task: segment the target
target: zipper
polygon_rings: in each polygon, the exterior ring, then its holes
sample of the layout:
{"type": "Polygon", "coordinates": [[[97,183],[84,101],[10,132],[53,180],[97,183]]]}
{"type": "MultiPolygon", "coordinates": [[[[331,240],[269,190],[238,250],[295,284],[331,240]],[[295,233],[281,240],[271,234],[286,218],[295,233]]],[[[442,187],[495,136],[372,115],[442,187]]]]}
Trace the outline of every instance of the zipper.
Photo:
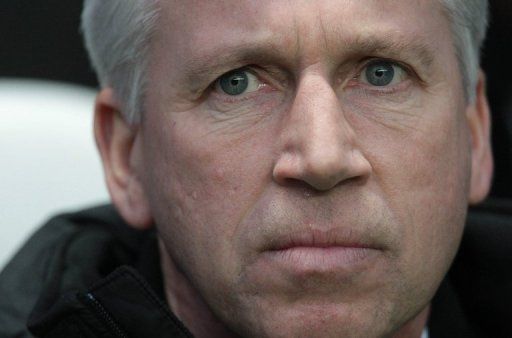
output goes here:
{"type": "Polygon", "coordinates": [[[117,337],[124,338],[128,338],[127,336],[107,311],[100,302],[96,299],[92,293],[88,293],[84,295],[86,299],[92,306],[96,311],[96,312],[106,324],[112,333],[117,337]]]}

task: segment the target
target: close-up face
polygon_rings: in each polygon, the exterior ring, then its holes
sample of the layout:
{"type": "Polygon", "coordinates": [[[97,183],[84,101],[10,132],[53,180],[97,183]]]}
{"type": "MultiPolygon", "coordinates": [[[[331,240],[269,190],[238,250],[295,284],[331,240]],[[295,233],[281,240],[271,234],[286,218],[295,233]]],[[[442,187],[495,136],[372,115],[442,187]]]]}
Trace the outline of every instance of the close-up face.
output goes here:
{"type": "Polygon", "coordinates": [[[170,260],[218,318],[239,335],[259,337],[369,337],[390,335],[426,309],[458,249],[469,199],[474,193],[472,175],[478,169],[472,156],[477,119],[474,106],[466,101],[448,19],[437,0],[350,0],[280,1],[160,1],[160,20],[153,38],[144,113],[137,134],[136,169],[153,219],[170,260]]]}

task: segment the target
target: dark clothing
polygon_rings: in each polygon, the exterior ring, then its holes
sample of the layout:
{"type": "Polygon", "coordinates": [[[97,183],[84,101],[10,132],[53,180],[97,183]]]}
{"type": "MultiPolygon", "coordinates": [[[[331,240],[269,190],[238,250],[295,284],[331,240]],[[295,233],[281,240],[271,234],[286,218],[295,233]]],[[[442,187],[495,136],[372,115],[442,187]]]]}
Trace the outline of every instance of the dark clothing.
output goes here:
{"type": "Polygon", "coordinates": [[[0,275],[0,337],[32,337],[26,328],[27,320],[34,337],[84,337],[191,337],[191,335],[171,312],[163,301],[164,295],[156,237],[154,231],[137,231],[127,226],[110,205],[71,214],[62,215],[52,219],[31,238],[0,275]]]}
{"type": "MultiPolygon", "coordinates": [[[[36,233],[0,274],[0,337],[32,337],[25,328],[27,321],[33,336],[50,338],[65,337],[191,337],[190,333],[170,311],[165,302],[156,236],[154,231],[136,231],[126,225],[110,205],[71,214],[61,215],[53,219],[36,233]]],[[[430,338],[512,337],[512,325],[507,322],[512,312],[508,308],[512,303],[512,223],[512,214],[507,208],[503,210],[487,206],[471,211],[462,244],[455,262],[433,301],[429,324],[430,338]]]]}

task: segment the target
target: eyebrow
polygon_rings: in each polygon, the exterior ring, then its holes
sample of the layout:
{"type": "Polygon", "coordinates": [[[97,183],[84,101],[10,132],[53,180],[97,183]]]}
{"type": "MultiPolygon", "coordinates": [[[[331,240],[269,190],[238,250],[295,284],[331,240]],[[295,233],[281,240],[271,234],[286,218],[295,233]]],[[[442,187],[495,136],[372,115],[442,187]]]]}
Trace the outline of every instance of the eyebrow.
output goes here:
{"type": "Polygon", "coordinates": [[[383,37],[371,36],[367,37],[359,36],[351,43],[347,43],[347,49],[353,54],[371,56],[381,56],[399,59],[413,59],[418,60],[422,67],[428,70],[432,68],[435,60],[435,48],[427,43],[418,38],[417,39],[401,37],[402,38],[393,37],[388,34],[383,37]]]}
{"type": "Polygon", "coordinates": [[[255,59],[259,62],[268,63],[274,62],[282,58],[275,52],[275,48],[269,43],[261,42],[242,42],[244,43],[231,45],[221,44],[217,45],[204,52],[191,57],[182,64],[183,72],[188,83],[192,84],[201,82],[202,80],[220,76],[226,72],[248,65],[248,63],[254,63],[255,59]]]}
{"type": "MultiPolygon", "coordinates": [[[[286,57],[279,46],[269,41],[244,41],[239,44],[219,44],[187,59],[182,66],[186,81],[191,87],[200,86],[203,80],[215,78],[231,70],[256,63],[265,63],[270,64],[274,63],[283,64],[290,63],[290,56],[286,57]]],[[[435,48],[417,38],[409,37],[397,37],[389,34],[361,35],[342,38],[338,44],[342,50],[341,54],[343,58],[380,57],[401,60],[417,60],[425,70],[431,70],[435,60],[435,48]]],[[[297,58],[298,53],[293,53],[291,57],[297,58]]]]}

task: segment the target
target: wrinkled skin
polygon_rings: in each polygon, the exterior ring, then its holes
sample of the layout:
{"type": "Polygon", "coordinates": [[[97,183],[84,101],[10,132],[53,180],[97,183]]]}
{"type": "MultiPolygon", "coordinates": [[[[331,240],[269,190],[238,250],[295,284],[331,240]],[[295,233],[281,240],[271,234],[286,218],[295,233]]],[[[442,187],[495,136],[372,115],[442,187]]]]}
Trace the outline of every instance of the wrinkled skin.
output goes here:
{"type": "Polygon", "coordinates": [[[170,306],[197,337],[234,334],[259,337],[419,337],[427,319],[429,303],[453,259],[461,237],[468,203],[480,201],[487,193],[493,164],[489,149],[489,125],[483,75],[476,90],[476,100],[469,103],[465,100],[448,21],[436,1],[382,0],[360,0],[274,1],[161,1],[161,17],[153,39],[145,111],[140,125],[130,127],[114,113],[122,107],[108,88],[99,95],[96,110],[96,132],[113,200],[123,217],[136,228],[155,224],[161,237],[162,264],[170,306]],[[226,95],[216,80],[228,71],[246,66],[253,82],[246,92],[237,96],[226,95]],[[365,76],[369,61],[384,59],[396,65],[394,82],[382,87],[371,85],[365,76]],[[341,252],[303,248],[295,252],[275,250],[281,242],[303,235],[341,247],[341,252]]]}

